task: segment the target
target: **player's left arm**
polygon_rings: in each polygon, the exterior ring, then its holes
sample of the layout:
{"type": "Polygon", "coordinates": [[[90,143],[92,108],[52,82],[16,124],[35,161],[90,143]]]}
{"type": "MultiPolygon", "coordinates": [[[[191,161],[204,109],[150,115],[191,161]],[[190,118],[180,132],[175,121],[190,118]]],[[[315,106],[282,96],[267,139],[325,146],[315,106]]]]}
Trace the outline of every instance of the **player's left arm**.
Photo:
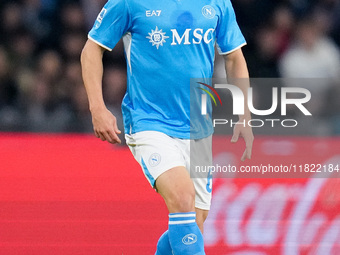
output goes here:
{"type": "Polygon", "coordinates": [[[239,87],[242,91],[244,96],[244,104],[245,102],[244,111],[244,115],[239,116],[239,124],[235,125],[231,142],[236,143],[240,137],[244,137],[246,148],[241,158],[242,162],[247,159],[251,159],[252,149],[254,137],[253,135],[252,128],[248,124],[248,122],[251,118],[251,114],[248,107],[247,103],[248,99],[247,99],[249,84],[249,75],[247,65],[241,49],[238,49],[228,54],[224,55],[226,71],[227,72],[228,82],[239,87]]]}

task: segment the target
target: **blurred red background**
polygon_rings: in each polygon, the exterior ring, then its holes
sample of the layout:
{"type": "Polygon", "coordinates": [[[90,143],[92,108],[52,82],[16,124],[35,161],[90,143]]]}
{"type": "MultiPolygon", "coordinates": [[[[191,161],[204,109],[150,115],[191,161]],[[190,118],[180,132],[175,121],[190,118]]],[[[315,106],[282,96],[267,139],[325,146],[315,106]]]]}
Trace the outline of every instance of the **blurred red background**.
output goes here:
{"type": "MultiPolygon", "coordinates": [[[[44,135],[22,134],[0,134],[0,254],[12,255],[17,254],[62,254],[66,255],[115,254],[154,254],[158,238],[167,227],[167,210],[161,199],[149,185],[127,147],[112,146],[88,135],[44,135]]],[[[287,178],[282,174],[275,179],[263,178],[218,178],[214,180],[214,197],[211,211],[205,226],[206,253],[214,255],[224,254],[245,255],[283,254],[287,255],[302,254],[340,254],[340,181],[338,172],[334,171],[323,178],[287,178]]],[[[305,163],[340,164],[340,139],[328,138],[261,137],[256,139],[252,161],[248,161],[247,165],[305,163]]],[[[230,145],[226,138],[214,137],[214,154],[215,162],[240,166],[239,160],[244,146],[241,141],[235,145],[230,145]]]]}

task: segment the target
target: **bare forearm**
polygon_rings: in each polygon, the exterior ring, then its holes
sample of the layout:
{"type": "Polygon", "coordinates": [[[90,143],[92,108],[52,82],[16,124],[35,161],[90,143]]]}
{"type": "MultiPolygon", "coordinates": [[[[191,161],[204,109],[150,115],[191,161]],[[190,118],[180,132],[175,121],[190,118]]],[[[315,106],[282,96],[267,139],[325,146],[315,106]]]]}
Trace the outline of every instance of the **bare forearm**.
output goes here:
{"type": "Polygon", "coordinates": [[[103,68],[102,59],[104,50],[93,42],[88,40],[82,52],[81,56],[82,74],[84,83],[88,97],[90,109],[91,111],[95,109],[101,108],[105,108],[103,97],[102,86],[103,68]]]}
{"type": "Polygon", "coordinates": [[[247,65],[244,57],[241,50],[228,55],[225,57],[226,67],[227,77],[231,79],[248,78],[249,78],[249,75],[247,65]]]}
{"type": "Polygon", "coordinates": [[[81,56],[82,74],[89,101],[90,109],[92,115],[92,119],[94,131],[95,135],[103,141],[107,141],[113,144],[117,143],[121,143],[121,139],[116,135],[122,133],[118,128],[116,119],[114,115],[106,108],[103,98],[102,86],[103,68],[102,60],[104,49],[95,43],[90,40],[88,40],[83,49],[81,56]]]}
{"type": "Polygon", "coordinates": [[[248,90],[250,86],[249,81],[249,75],[247,65],[245,59],[241,50],[237,50],[237,51],[225,56],[225,63],[228,80],[228,82],[239,87],[242,91],[244,96],[244,104],[245,114],[240,116],[239,115],[240,119],[250,119],[250,112],[248,108],[247,101],[248,90]]]}
{"type": "Polygon", "coordinates": [[[243,137],[246,144],[246,148],[241,158],[242,162],[247,159],[251,159],[253,141],[254,137],[252,132],[252,128],[248,125],[240,124],[243,122],[245,123],[251,119],[251,115],[249,110],[247,100],[248,102],[248,90],[250,86],[249,81],[249,76],[247,66],[242,52],[240,49],[236,51],[226,56],[225,55],[227,78],[228,76],[228,82],[239,87],[242,91],[244,96],[244,115],[240,115],[239,118],[240,125],[235,125],[234,128],[233,136],[231,140],[234,143],[238,141],[239,137],[243,137]]]}

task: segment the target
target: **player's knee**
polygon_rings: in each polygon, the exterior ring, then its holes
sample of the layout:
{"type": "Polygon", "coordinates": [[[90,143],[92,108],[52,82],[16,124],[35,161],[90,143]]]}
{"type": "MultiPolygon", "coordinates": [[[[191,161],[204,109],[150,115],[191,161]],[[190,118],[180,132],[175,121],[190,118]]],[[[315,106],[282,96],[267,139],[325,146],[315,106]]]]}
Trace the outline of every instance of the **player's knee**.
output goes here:
{"type": "Polygon", "coordinates": [[[198,222],[203,224],[207,218],[208,214],[209,211],[207,210],[203,210],[201,211],[199,212],[201,213],[197,213],[197,220],[198,222]]]}
{"type": "Polygon", "coordinates": [[[203,226],[206,219],[208,215],[209,210],[199,210],[197,211],[196,209],[196,222],[202,233],[203,233],[204,226],[203,228],[203,226]]]}
{"type": "Polygon", "coordinates": [[[202,233],[203,235],[204,225],[204,221],[201,217],[197,217],[199,218],[196,218],[196,222],[198,226],[202,233]]]}
{"type": "Polygon", "coordinates": [[[194,189],[186,189],[188,190],[180,191],[180,190],[173,193],[173,194],[169,200],[169,207],[170,211],[175,212],[190,212],[194,210],[195,198],[195,193],[194,189]]]}

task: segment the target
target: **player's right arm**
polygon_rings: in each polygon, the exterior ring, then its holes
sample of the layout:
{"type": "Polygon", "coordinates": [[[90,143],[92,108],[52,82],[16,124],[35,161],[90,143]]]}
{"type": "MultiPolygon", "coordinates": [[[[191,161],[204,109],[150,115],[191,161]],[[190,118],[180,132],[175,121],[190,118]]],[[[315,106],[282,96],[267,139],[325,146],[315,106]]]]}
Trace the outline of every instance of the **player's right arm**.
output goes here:
{"type": "Polygon", "coordinates": [[[87,94],[89,102],[89,107],[91,112],[94,131],[95,135],[103,141],[107,141],[113,144],[121,142],[117,134],[121,133],[117,126],[117,122],[115,116],[109,111],[105,105],[103,97],[102,86],[103,68],[103,64],[102,60],[105,49],[96,43],[89,39],[88,39],[82,51],[81,58],[82,73],[83,79],[87,94]]]}

